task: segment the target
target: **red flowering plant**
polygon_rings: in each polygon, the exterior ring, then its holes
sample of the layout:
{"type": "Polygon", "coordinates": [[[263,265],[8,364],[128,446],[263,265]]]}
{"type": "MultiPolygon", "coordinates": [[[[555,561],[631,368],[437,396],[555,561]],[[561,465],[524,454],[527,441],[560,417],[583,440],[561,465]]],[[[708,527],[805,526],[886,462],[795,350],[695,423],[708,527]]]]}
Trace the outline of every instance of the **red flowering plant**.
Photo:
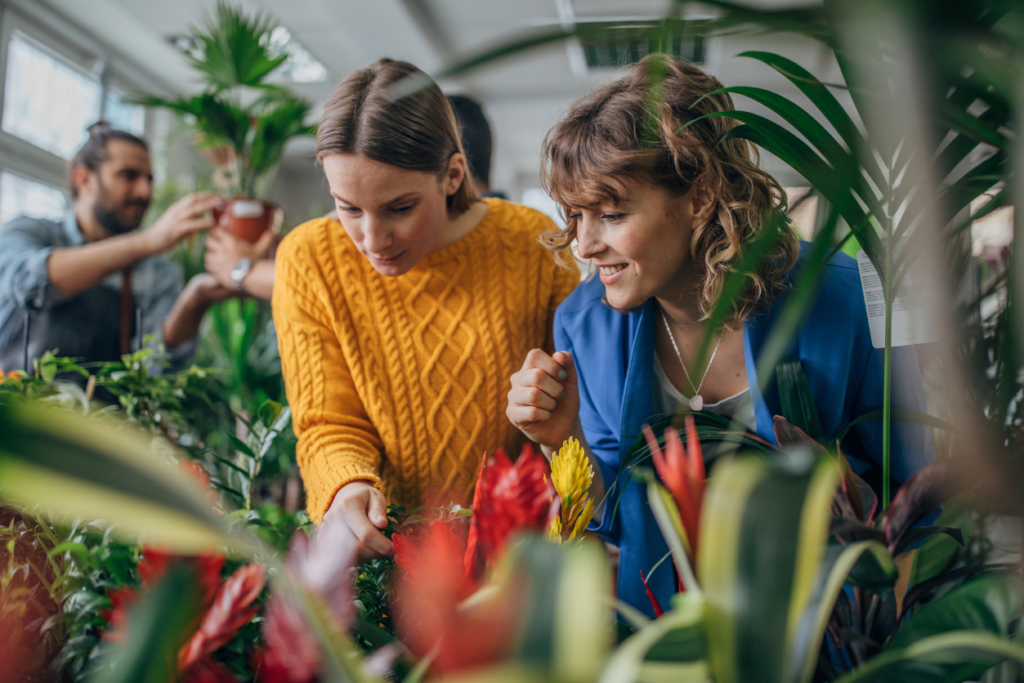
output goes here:
{"type": "Polygon", "coordinates": [[[531,446],[527,444],[514,464],[500,448],[491,459],[484,456],[474,492],[473,512],[465,558],[465,570],[470,577],[479,578],[483,567],[483,560],[493,563],[501,557],[514,533],[528,531],[542,533],[548,529],[553,519],[558,515],[560,506],[550,479],[549,468],[544,458],[536,454],[531,446]]]}
{"type": "Polygon", "coordinates": [[[560,501],[552,484],[547,462],[528,445],[514,464],[501,449],[491,457],[484,456],[474,491],[473,513],[468,528],[462,516],[451,516],[412,526],[393,536],[396,563],[402,571],[394,602],[399,636],[416,657],[431,657],[430,670],[438,675],[480,666],[501,659],[510,647],[509,631],[517,619],[516,601],[505,577],[486,583],[487,567],[500,563],[515,537],[525,532],[543,535],[559,515],[560,501]],[[504,582],[506,590],[494,590],[504,582]]]}
{"type": "Polygon", "coordinates": [[[229,682],[236,680],[230,671],[212,657],[214,653],[229,642],[241,628],[250,622],[259,610],[259,605],[255,603],[265,587],[265,570],[263,564],[244,565],[221,583],[220,576],[224,561],[223,556],[208,556],[186,557],[168,554],[153,548],[145,548],[138,569],[141,584],[140,588],[123,587],[109,593],[112,608],[104,613],[109,625],[103,636],[113,642],[120,642],[128,625],[128,613],[131,606],[147,591],[166,575],[170,567],[176,563],[191,564],[198,577],[198,592],[203,611],[189,639],[178,653],[178,679],[187,683],[203,681],[229,682]]]}

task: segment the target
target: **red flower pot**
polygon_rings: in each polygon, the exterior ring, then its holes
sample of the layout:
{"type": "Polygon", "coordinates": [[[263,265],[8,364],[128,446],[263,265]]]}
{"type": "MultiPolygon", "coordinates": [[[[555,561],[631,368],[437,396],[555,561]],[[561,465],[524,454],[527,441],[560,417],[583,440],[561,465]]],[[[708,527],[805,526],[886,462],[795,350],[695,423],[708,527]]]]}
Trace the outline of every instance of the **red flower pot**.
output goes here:
{"type": "Polygon", "coordinates": [[[257,242],[264,232],[272,228],[279,219],[281,209],[275,204],[261,200],[238,197],[225,199],[224,209],[215,209],[213,214],[218,226],[225,229],[239,237],[253,243],[257,242]]]}

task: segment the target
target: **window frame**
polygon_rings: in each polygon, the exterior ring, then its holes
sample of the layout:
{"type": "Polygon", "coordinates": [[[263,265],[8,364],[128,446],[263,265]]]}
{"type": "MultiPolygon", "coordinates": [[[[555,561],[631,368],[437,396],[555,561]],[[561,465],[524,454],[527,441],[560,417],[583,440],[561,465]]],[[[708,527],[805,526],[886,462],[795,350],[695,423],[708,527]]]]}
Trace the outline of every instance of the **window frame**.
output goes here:
{"type": "MultiPolygon", "coordinates": [[[[17,31],[48,53],[78,69],[83,69],[97,75],[100,85],[100,115],[104,115],[107,99],[111,92],[153,91],[154,80],[75,25],[29,0],[0,0],[0,170],[67,192],[67,160],[32,143],[2,129],[2,119],[5,94],[9,43],[17,31]]],[[[152,115],[147,108],[144,117],[144,136],[148,137],[154,123],[152,115]]]]}

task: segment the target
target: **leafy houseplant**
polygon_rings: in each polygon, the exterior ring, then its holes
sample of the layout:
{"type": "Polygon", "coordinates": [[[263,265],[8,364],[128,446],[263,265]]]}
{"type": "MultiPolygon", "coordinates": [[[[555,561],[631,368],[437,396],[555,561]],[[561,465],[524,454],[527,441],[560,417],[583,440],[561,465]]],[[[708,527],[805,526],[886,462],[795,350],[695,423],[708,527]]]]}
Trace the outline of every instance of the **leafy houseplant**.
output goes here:
{"type": "Polygon", "coordinates": [[[270,174],[282,156],[286,143],[293,138],[315,133],[316,127],[305,124],[311,104],[282,86],[266,82],[268,78],[288,60],[288,54],[276,54],[269,41],[275,24],[265,15],[246,16],[239,9],[221,0],[202,28],[192,28],[194,36],[184,54],[204,85],[201,94],[169,100],[149,96],[139,101],[146,106],[163,107],[182,115],[195,130],[197,147],[215,166],[235,197],[220,216],[219,223],[244,238],[254,241],[270,226],[277,212],[273,204],[255,200],[265,190],[270,174]]]}

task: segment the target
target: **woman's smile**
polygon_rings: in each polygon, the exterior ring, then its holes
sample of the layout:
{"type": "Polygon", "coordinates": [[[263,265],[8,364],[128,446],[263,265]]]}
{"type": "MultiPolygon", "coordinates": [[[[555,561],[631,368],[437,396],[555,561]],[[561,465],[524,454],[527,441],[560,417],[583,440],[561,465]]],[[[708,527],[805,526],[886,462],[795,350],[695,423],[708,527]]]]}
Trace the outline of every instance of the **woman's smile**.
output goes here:
{"type": "Polygon", "coordinates": [[[623,263],[608,265],[598,265],[601,282],[607,286],[612,284],[620,279],[628,266],[628,264],[623,263]]]}

